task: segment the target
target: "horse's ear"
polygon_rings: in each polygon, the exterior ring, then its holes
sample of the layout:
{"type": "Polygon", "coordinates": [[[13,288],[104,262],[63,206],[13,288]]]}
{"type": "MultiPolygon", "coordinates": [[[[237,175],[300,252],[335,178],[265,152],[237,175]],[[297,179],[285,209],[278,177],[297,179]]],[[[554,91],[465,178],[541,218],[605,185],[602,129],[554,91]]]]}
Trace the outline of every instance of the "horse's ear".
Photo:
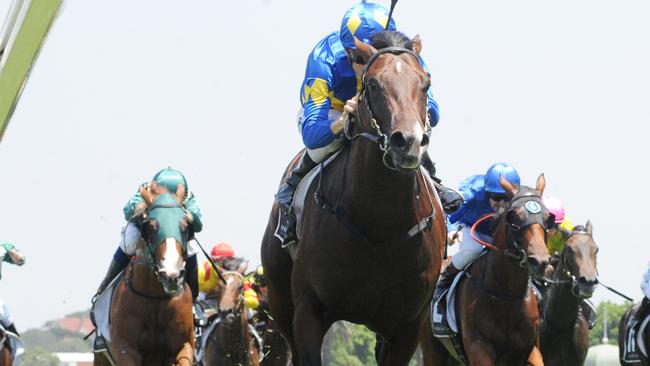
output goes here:
{"type": "Polygon", "coordinates": [[[141,185],[139,189],[139,192],[147,206],[151,206],[153,204],[154,198],[154,194],[151,192],[150,185],[147,186],[141,185]]]}
{"type": "Polygon", "coordinates": [[[540,196],[542,195],[545,188],[545,184],[546,184],[544,175],[542,172],[538,178],[536,184],[536,190],[540,196]]]}
{"type": "Polygon", "coordinates": [[[502,174],[499,178],[499,182],[502,188],[505,190],[509,197],[513,197],[517,194],[518,190],[513,184],[508,181],[507,180],[502,174]]]}
{"type": "Polygon", "coordinates": [[[186,190],[184,185],[181,183],[179,183],[177,187],[175,197],[179,204],[183,204],[185,197],[186,190]]]}
{"type": "Polygon", "coordinates": [[[356,48],[359,53],[363,58],[365,62],[369,62],[368,61],[373,54],[377,52],[377,50],[372,46],[365,43],[361,41],[355,37],[354,40],[356,48]]]}
{"type": "Polygon", "coordinates": [[[593,226],[590,220],[588,220],[586,224],[586,229],[589,235],[592,236],[593,236],[593,226]]]}
{"type": "Polygon", "coordinates": [[[418,34],[411,40],[413,49],[414,52],[419,56],[422,49],[422,42],[419,34],[418,34]]]}

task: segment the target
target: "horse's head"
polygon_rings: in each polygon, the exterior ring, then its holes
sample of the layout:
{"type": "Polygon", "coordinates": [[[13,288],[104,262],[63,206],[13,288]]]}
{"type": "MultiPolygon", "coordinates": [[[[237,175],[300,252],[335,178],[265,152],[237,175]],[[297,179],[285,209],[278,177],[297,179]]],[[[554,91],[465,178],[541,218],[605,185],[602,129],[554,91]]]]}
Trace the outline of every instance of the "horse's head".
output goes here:
{"type": "Polygon", "coordinates": [[[533,277],[542,277],[550,257],[546,244],[546,230],[554,225],[554,216],[548,213],[541,199],[545,185],[545,180],[543,174],[538,177],[535,189],[524,186],[517,186],[508,182],[502,175],[499,181],[509,198],[507,206],[498,213],[505,216],[505,223],[508,229],[506,254],[519,260],[522,267],[527,265],[533,277]]]}
{"type": "Polygon", "coordinates": [[[185,257],[187,253],[187,242],[190,237],[190,219],[183,208],[182,204],[186,189],[180,184],[174,196],[167,191],[155,192],[142,188],[140,191],[148,207],[146,217],[142,224],[142,235],[145,240],[144,256],[147,263],[153,270],[166,293],[171,296],[179,295],[184,289],[185,263],[185,257]]]}
{"type": "Polygon", "coordinates": [[[362,78],[363,87],[359,99],[359,106],[357,116],[361,124],[360,128],[369,131],[376,136],[379,146],[384,152],[384,162],[389,166],[403,172],[411,172],[418,168],[429,141],[428,133],[430,128],[427,109],[427,91],[430,85],[430,78],[419,62],[421,43],[418,39],[411,40],[399,32],[388,31],[375,34],[372,46],[356,40],[357,52],[366,62],[362,78]]]}
{"type": "Polygon", "coordinates": [[[219,313],[223,321],[230,323],[234,321],[237,317],[241,315],[241,311],[243,311],[244,303],[243,294],[244,278],[243,274],[237,271],[229,271],[223,272],[223,276],[226,282],[222,287],[220,294],[219,305],[219,313]]]}
{"type": "Polygon", "coordinates": [[[576,226],[569,235],[562,253],[562,257],[563,265],[559,268],[564,268],[565,273],[573,280],[573,291],[575,295],[581,298],[588,298],[592,296],[595,286],[598,282],[596,265],[598,248],[594,241],[592,236],[593,230],[591,222],[587,221],[586,226],[576,226]]]}

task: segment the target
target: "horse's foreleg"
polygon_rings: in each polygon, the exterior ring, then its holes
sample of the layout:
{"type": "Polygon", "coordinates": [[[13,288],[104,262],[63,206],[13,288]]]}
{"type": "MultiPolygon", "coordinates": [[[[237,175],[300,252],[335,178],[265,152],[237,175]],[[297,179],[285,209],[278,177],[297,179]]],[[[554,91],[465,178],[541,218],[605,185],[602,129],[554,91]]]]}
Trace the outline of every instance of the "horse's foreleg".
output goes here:
{"type": "Polygon", "coordinates": [[[126,344],[119,344],[113,343],[111,350],[113,356],[117,365],[122,366],[138,366],[142,365],[143,358],[139,351],[134,348],[129,346],[126,344]]]}
{"type": "Polygon", "coordinates": [[[379,366],[407,366],[413,356],[417,347],[422,323],[424,316],[419,316],[417,320],[394,330],[390,336],[385,338],[385,341],[382,345],[379,357],[379,366]]]}
{"type": "Polygon", "coordinates": [[[467,352],[466,353],[469,359],[469,366],[495,366],[495,353],[493,349],[488,345],[483,342],[479,341],[472,341],[468,342],[464,340],[464,345],[470,344],[470,346],[466,348],[467,352]]]}
{"type": "Polygon", "coordinates": [[[534,347],[529,356],[527,363],[528,366],[543,366],[544,364],[542,355],[537,346],[535,347],[534,347]]]}
{"type": "Polygon", "coordinates": [[[176,356],[175,365],[184,366],[190,366],[193,364],[194,356],[194,350],[192,346],[189,342],[185,342],[180,351],[176,356]]]}
{"type": "Polygon", "coordinates": [[[320,305],[315,297],[307,295],[303,297],[300,302],[296,305],[293,322],[293,331],[295,338],[295,346],[300,366],[321,366],[321,348],[324,337],[331,324],[324,320],[322,314],[319,310],[320,305]]]}

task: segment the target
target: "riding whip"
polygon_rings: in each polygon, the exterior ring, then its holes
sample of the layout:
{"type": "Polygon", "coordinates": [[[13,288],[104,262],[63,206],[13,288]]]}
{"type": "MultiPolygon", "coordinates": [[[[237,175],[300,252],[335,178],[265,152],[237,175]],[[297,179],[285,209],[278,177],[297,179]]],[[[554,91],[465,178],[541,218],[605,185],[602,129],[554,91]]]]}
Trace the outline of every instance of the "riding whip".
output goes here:
{"type": "Polygon", "coordinates": [[[193,239],[197,244],[201,250],[204,255],[207,259],[217,274],[221,281],[225,284],[227,284],[227,282],[221,272],[212,259],[207,253],[203,247],[198,240],[197,240],[195,236],[193,239]]]}
{"type": "Polygon", "coordinates": [[[631,302],[635,302],[634,301],[631,297],[627,296],[616,290],[604,284],[599,280],[599,284],[607,289],[612,292],[618,295],[631,302]]]}
{"type": "Polygon", "coordinates": [[[385,26],[385,30],[388,29],[390,22],[391,21],[393,12],[397,2],[397,0],[391,0],[391,5],[389,13],[387,22],[385,26]]]}

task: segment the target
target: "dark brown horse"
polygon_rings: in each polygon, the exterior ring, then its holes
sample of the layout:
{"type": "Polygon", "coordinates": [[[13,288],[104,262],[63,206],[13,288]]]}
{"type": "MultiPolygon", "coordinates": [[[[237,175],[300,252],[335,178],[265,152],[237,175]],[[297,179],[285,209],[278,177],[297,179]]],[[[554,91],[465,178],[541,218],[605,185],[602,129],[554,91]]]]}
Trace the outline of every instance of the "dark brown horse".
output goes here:
{"type": "Polygon", "coordinates": [[[593,230],[591,222],[587,221],[586,227],[578,226],[569,234],[557,268],[548,282],[549,284],[544,296],[541,329],[541,350],[545,364],[550,365],[567,366],[580,365],[584,363],[589,346],[589,325],[583,314],[583,300],[592,296],[597,280],[596,256],[598,249],[592,237],[593,230]]]}
{"type": "Polygon", "coordinates": [[[255,366],[259,365],[259,349],[249,331],[249,325],[246,314],[243,296],[244,277],[240,272],[231,271],[222,273],[226,283],[220,291],[219,303],[216,317],[212,322],[217,322],[208,336],[205,348],[204,365],[255,366]]]}
{"type": "MultiPolygon", "coordinates": [[[[623,315],[619,323],[618,341],[619,349],[619,357],[621,365],[650,366],[650,358],[646,356],[641,352],[638,352],[640,357],[640,363],[629,363],[624,360],[624,348],[626,345],[625,338],[628,326],[630,326],[629,322],[635,315],[639,309],[640,304],[634,304],[627,309],[623,315]]],[[[650,352],[650,325],[647,325],[642,336],[645,348],[647,352],[650,352]]]]}
{"type": "Polygon", "coordinates": [[[10,340],[4,327],[0,326],[0,366],[8,366],[12,365],[13,361],[12,351],[11,347],[10,340]]]}
{"type": "Polygon", "coordinates": [[[358,104],[357,119],[346,131],[352,142],[321,173],[318,183],[309,188],[300,224],[298,254],[293,260],[274,236],[278,213],[277,204],[273,206],[262,244],[261,256],[269,286],[269,304],[272,315],[291,346],[294,365],[321,365],[321,347],[325,333],[336,320],[344,320],[365,325],[382,337],[383,345],[378,356],[378,365],[407,365],[416,349],[420,325],[425,317],[439,273],[446,233],[444,214],[436,197],[431,180],[419,167],[429,142],[426,92],[430,80],[408,42],[389,39],[378,51],[372,47],[357,41],[357,51],[367,60],[358,104]]]}
{"type": "MultiPolygon", "coordinates": [[[[468,278],[461,283],[456,296],[456,312],[464,350],[470,365],[490,366],[495,365],[543,365],[538,342],[539,320],[537,300],[530,287],[530,275],[541,276],[550,257],[545,242],[546,230],[552,217],[547,213],[540,199],[546,183],[541,174],[534,189],[512,185],[501,176],[500,183],[510,197],[507,208],[497,212],[494,218],[496,225],[492,243],[497,248],[478,259],[469,271],[468,278]]],[[[431,327],[423,329],[422,344],[425,365],[449,365],[456,364],[440,341],[432,336],[431,327]]]]}
{"type": "MultiPolygon", "coordinates": [[[[118,365],[192,365],[194,352],[194,339],[191,291],[184,281],[184,258],[189,237],[189,220],[181,206],[185,191],[183,186],[179,185],[176,196],[163,192],[152,192],[143,188],[140,191],[148,207],[146,218],[142,225],[142,235],[144,239],[138,245],[135,259],[125,272],[124,280],[116,285],[110,313],[111,319],[110,331],[112,343],[110,352],[118,365]]],[[[96,357],[95,364],[102,364],[106,361],[102,355],[96,357]]]]}

